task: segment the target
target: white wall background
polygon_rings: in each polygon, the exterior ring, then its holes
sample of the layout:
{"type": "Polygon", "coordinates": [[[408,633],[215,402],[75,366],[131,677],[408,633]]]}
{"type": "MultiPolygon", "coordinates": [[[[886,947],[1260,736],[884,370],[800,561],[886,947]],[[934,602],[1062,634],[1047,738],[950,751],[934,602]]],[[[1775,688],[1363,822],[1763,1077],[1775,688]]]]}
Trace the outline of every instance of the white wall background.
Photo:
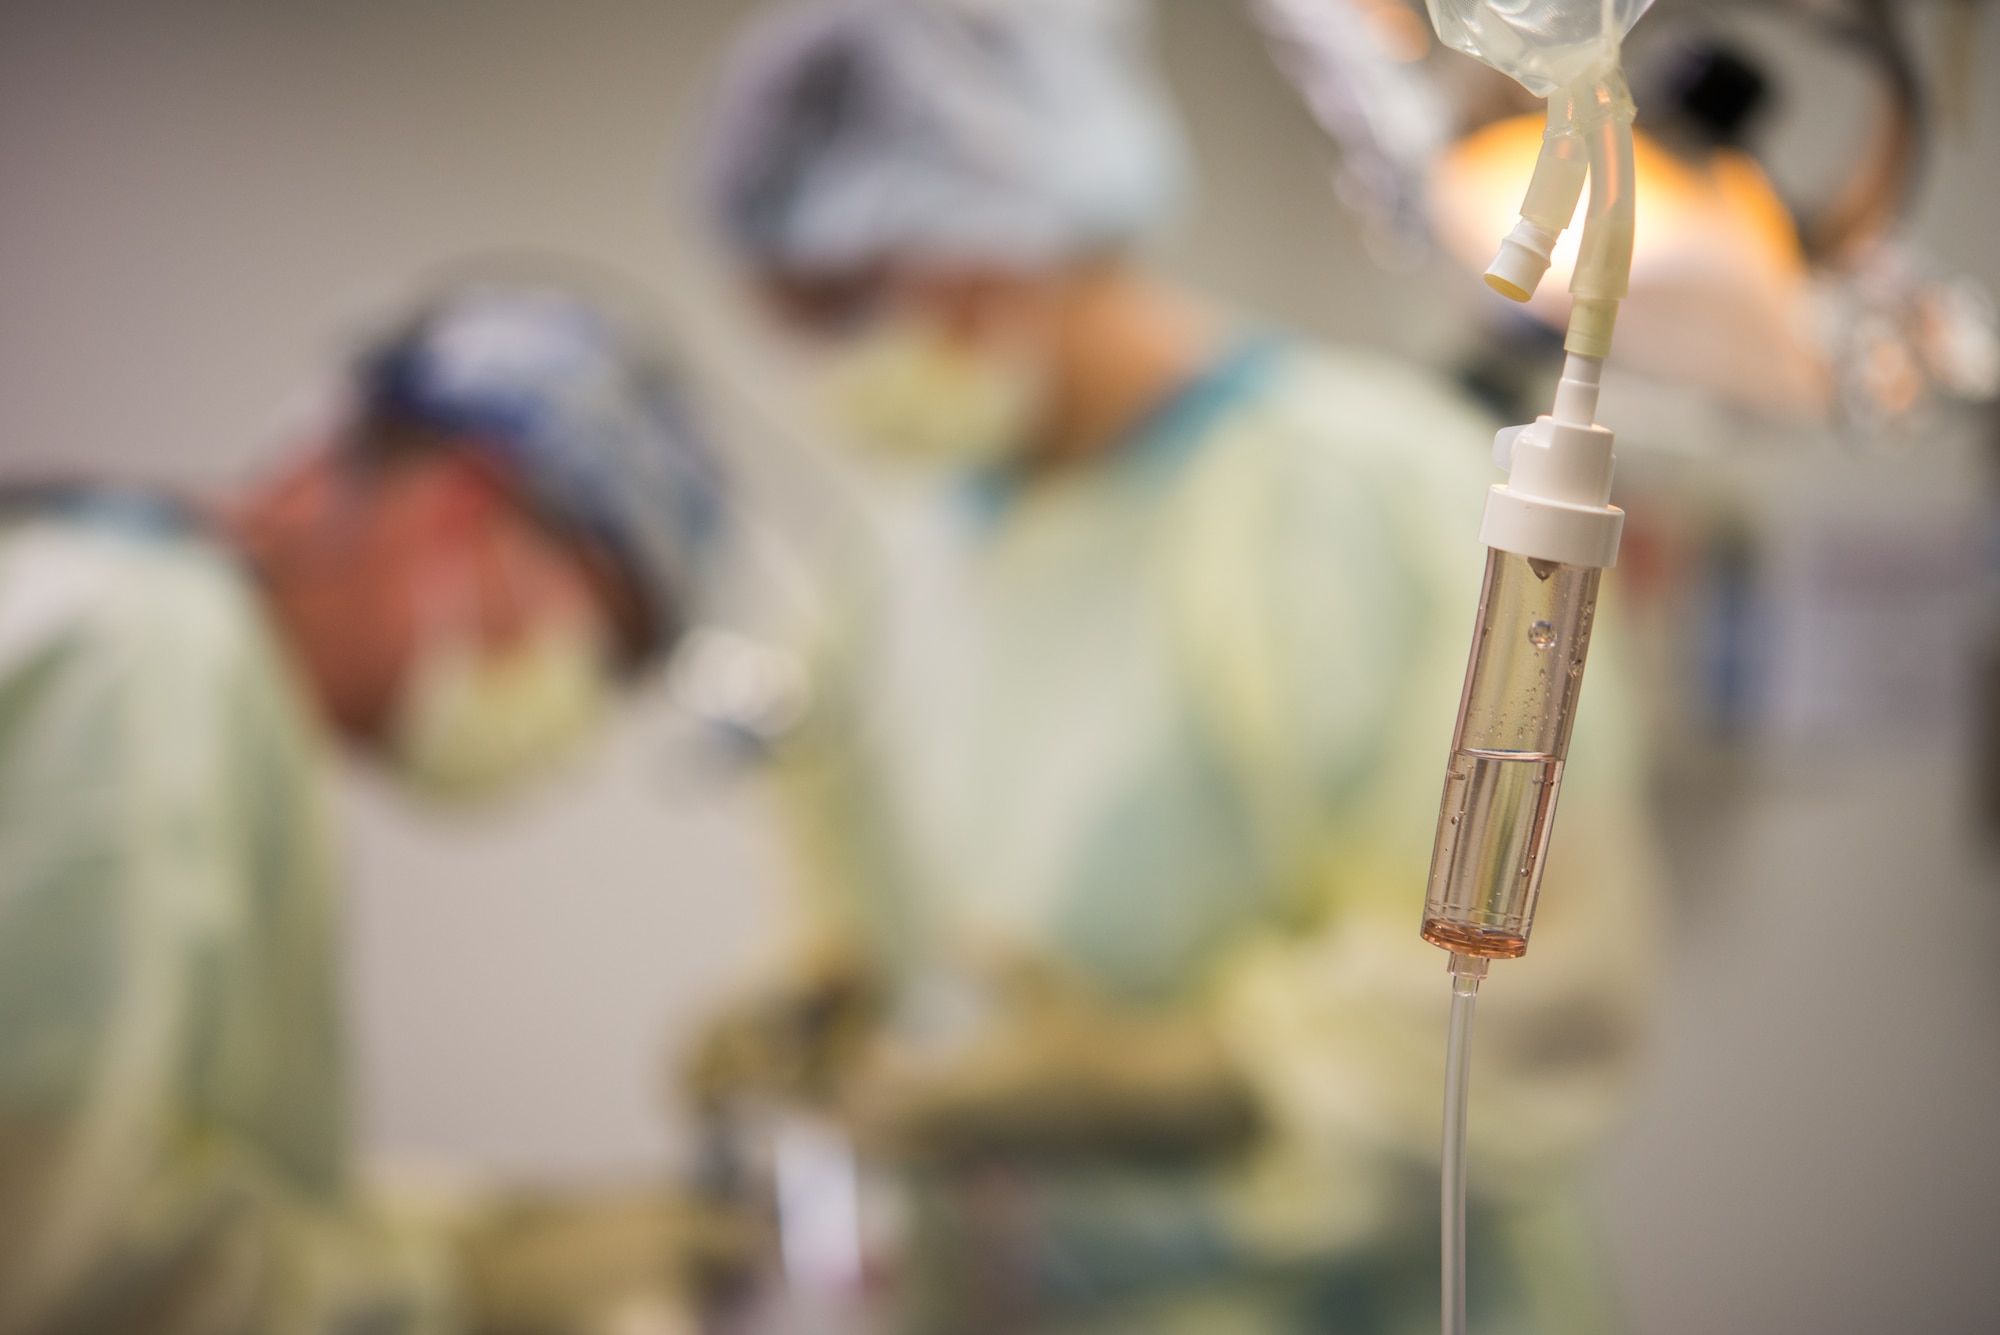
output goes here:
{"type": "MultiPolygon", "coordinates": [[[[0,0],[0,463],[206,481],[237,475],[268,445],[275,407],[339,351],[361,318],[434,265],[471,251],[528,246],[583,254],[628,272],[676,311],[706,369],[741,380],[725,287],[675,200],[670,169],[719,41],[744,6],[731,0],[373,0],[275,5],[226,0],[0,0]]],[[[1698,911],[1683,915],[1655,1079],[1607,1174],[1605,1213],[1642,1331],[1973,1331],[2000,1329],[2000,1236],[1987,1205],[2000,1189],[1999,973],[1990,948],[2000,894],[1957,834],[1955,770],[1928,751],[1890,763],[1778,776],[1712,846],[1698,911]]],[[[364,782],[350,784],[351,976],[367,1139],[397,1156],[442,1157],[519,1177],[576,1178],[661,1163],[677,1142],[659,1096],[665,1060],[701,1005],[773,932],[785,873],[756,786],[694,769],[682,725],[652,699],[570,786],[481,821],[434,828],[364,782]]],[[[1170,267],[1219,295],[1318,334],[1364,336],[1419,354],[1441,343],[1477,289],[1465,274],[1389,278],[1366,264],[1326,185],[1327,152],[1230,3],[1166,0],[1165,48],[1202,158],[1206,195],[1166,250],[1170,267]]],[[[1920,231],[1947,260],[2000,287],[1992,220],[2000,195],[2000,95],[1985,87],[1973,147],[1950,147],[1927,192],[1920,231]]],[[[724,401],[733,441],[755,458],[753,421],[724,401]]],[[[2000,78],[2000,34],[1989,25],[1982,72],[2000,78]]],[[[765,469],[770,503],[793,503],[765,469]]]]}

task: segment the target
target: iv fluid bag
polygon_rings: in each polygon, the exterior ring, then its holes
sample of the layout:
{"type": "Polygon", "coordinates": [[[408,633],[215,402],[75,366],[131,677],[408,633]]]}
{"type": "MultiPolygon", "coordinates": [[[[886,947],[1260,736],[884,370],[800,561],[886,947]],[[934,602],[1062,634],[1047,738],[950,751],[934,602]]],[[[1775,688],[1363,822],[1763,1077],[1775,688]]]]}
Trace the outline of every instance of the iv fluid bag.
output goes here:
{"type": "Polygon", "coordinates": [[[1581,80],[1612,61],[1625,34],[1650,6],[1653,0],[1427,0],[1430,17],[1442,42],[1513,77],[1538,96],[1546,97],[1581,80]]]}

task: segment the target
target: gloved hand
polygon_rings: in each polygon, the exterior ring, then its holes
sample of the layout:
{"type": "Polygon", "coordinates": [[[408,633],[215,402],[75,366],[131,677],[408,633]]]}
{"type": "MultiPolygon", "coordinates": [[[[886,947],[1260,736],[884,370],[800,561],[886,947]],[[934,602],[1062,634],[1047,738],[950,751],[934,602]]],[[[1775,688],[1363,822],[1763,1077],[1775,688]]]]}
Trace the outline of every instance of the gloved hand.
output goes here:
{"type": "Polygon", "coordinates": [[[1038,965],[1011,968],[995,990],[996,1012],[984,1032],[942,1059],[881,1038],[871,1044],[842,1085],[842,1110],[863,1150],[893,1160],[939,1164],[1005,1155],[1139,1159],[1209,1157],[1241,1149],[1257,1127],[1253,1096],[1202,1016],[1187,1009],[1125,1007],[1112,1003],[1054,968],[1038,965]]]}
{"type": "Polygon", "coordinates": [[[698,1112],[715,1112],[744,1097],[800,1106],[823,1106],[829,1102],[843,1069],[853,1061],[877,1023],[881,1009],[881,990],[871,971],[850,956],[825,952],[799,965],[778,984],[745,997],[719,1011],[698,1040],[681,1073],[680,1088],[698,1112]]]}

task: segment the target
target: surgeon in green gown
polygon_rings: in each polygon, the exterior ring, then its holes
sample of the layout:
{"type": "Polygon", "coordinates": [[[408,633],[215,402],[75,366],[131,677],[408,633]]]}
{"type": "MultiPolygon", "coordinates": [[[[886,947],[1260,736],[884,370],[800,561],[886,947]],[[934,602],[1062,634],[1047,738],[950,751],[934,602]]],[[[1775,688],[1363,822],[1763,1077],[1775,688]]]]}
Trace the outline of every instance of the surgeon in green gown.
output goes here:
{"type": "MultiPolygon", "coordinates": [[[[1448,388],[1383,356],[1318,348],[1219,314],[1150,272],[1137,250],[1181,185],[1181,148],[1133,5],[1115,0],[843,0],[776,8],[755,22],[724,69],[704,151],[706,199],[758,297],[808,363],[831,426],[902,472],[878,492],[863,547],[818,633],[815,710],[791,749],[790,785],[812,876],[791,977],[725,1013],[693,1062],[691,1088],[709,1108],[790,1092],[842,1115],[865,1153],[896,1166],[913,1203],[896,1303],[900,1328],[917,1331],[1382,1332],[1435,1329],[1437,1161],[1446,1003],[1445,957],[1417,937],[1432,829],[1484,556],[1476,541],[1494,426],[1448,388]],[[822,1035],[835,1053],[758,1052],[822,1035]]],[[[1610,646],[1593,671],[1532,957],[1490,985],[1474,1080],[1474,1321],[1486,1331],[1601,1332],[1610,1318],[1597,1255],[1574,1205],[1576,1177],[1621,1104],[1642,1032],[1654,884],[1633,739],[1610,646]]]]}
{"type": "Polygon", "coordinates": [[[713,468],[644,345],[592,307],[549,288],[481,286],[450,290],[362,359],[340,424],[262,481],[206,504],[110,486],[14,482],[0,490],[0,1331],[8,1335],[359,1335],[455,1329],[454,1277],[441,1248],[388,1220],[356,1189],[338,983],[336,879],[322,790],[336,745],[380,759],[426,794],[451,802],[481,799],[561,760],[599,719],[609,693],[672,643],[693,605],[719,493],[713,468]]]}

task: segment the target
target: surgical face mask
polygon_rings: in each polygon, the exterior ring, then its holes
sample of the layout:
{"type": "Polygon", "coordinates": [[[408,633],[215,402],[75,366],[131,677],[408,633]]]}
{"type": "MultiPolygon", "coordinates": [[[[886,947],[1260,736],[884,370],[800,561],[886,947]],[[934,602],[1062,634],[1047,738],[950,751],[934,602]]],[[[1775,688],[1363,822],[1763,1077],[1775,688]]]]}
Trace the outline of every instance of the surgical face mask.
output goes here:
{"type": "Polygon", "coordinates": [[[824,406],[837,425],[860,443],[900,460],[942,467],[977,467],[999,462],[1022,445],[1043,409],[1044,378],[1030,357],[969,349],[924,320],[893,316],[858,336],[831,357],[819,386],[824,406]]]}
{"type": "Polygon", "coordinates": [[[391,756],[398,771],[421,792],[448,800],[468,800],[491,795],[566,758],[592,732],[608,701],[606,652],[600,638],[579,624],[541,629],[517,645],[499,650],[484,647],[464,628],[439,635],[425,644],[404,683],[391,732],[391,756]]]}

